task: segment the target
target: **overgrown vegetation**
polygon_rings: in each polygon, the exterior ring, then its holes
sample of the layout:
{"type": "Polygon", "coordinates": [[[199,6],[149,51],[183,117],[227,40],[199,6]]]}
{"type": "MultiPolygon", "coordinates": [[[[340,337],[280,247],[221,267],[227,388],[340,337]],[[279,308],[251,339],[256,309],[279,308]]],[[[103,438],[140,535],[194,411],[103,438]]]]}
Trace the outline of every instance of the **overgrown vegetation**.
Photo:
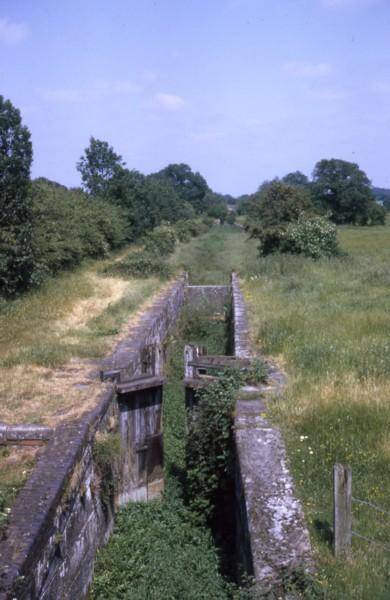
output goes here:
{"type": "Polygon", "coordinates": [[[130,277],[147,278],[151,276],[156,276],[165,279],[169,278],[172,274],[172,270],[165,259],[155,254],[148,253],[144,251],[137,251],[128,254],[126,257],[109,265],[105,268],[104,272],[111,275],[118,275],[124,277],[130,277]]]}
{"type": "Polygon", "coordinates": [[[220,561],[210,530],[205,525],[215,507],[216,493],[222,482],[216,480],[223,472],[225,481],[231,464],[228,445],[231,433],[232,406],[235,383],[233,374],[227,375],[205,392],[198,410],[198,426],[193,423],[187,445],[185,441],[185,427],[186,417],[182,385],[184,341],[208,345],[209,352],[224,353],[227,341],[226,325],[221,320],[191,319],[191,314],[186,311],[181,322],[180,333],[169,341],[169,365],[168,382],[164,390],[164,438],[166,487],[163,500],[149,503],[132,503],[120,512],[113,535],[107,547],[101,550],[97,561],[92,598],[131,598],[142,600],[169,598],[194,600],[207,599],[249,598],[249,591],[239,589],[219,573],[220,561]],[[212,436],[209,424],[207,418],[213,418],[212,436]],[[207,461],[212,470],[201,470],[207,461]]]}
{"type": "MultiPolygon", "coordinates": [[[[194,275],[199,264],[196,282],[213,282],[217,273],[219,283],[225,283],[231,268],[239,270],[244,278],[244,290],[249,305],[254,340],[263,352],[273,357],[287,369],[289,381],[285,397],[268,407],[268,417],[281,426],[287,446],[297,492],[302,501],[317,554],[318,574],[306,597],[337,600],[341,598],[384,599],[389,595],[388,581],[389,564],[386,550],[380,546],[353,538],[353,560],[347,563],[334,560],[330,545],[332,519],[331,474],[333,462],[351,463],[353,474],[353,495],[369,500],[390,511],[388,478],[390,413],[387,400],[390,390],[388,291],[390,280],[390,231],[388,227],[342,228],[339,233],[342,256],[314,262],[302,256],[274,255],[259,260],[254,240],[245,241],[245,235],[235,228],[215,228],[205,239],[194,240],[191,247],[179,247],[172,260],[176,264],[185,264],[194,275]]],[[[184,417],[177,418],[182,406],[182,392],[178,383],[176,403],[166,405],[165,419],[172,419],[173,426],[168,428],[167,462],[169,489],[182,493],[181,483],[185,467],[183,453],[184,417]]],[[[354,506],[354,530],[387,544],[390,534],[387,519],[365,507],[354,506]]],[[[182,355],[179,346],[177,364],[181,365],[182,355]]]]}
{"type": "Polygon", "coordinates": [[[232,433],[232,417],[234,406],[235,394],[242,380],[239,373],[232,370],[226,372],[216,381],[212,383],[205,389],[198,392],[198,401],[192,412],[188,417],[188,429],[186,449],[186,495],[189,507],[195,513],[199,523],[212,525],[216,521],[216,517],[228,495],[232,479],[234,475],[232,470],[234,463],[232,433]]]}
{"type": "Polygon", "coordinates": [[[112,432],[110,433],[98,433],[95,437],[93,447],[93,456],[96,472],[94,485],[99,487],[103,505],[107,507],[111,504],[118,481],[119,473],[117,465],[121,452],[120,434],[112,432]]]}

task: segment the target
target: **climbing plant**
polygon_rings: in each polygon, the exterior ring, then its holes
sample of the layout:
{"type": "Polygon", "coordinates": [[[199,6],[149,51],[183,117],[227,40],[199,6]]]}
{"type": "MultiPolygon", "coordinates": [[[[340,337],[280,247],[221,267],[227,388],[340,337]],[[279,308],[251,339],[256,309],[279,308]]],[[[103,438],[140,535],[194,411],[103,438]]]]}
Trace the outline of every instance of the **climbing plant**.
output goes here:
{"type": "Polygon", "coordinates": [[[213,382],[205,389],[198,392],[198,404],[188,416],[188,432],[186,446],[186,458],[187,476],[186,495],[187,501],[197,520],[211,522],[215,514],[218,499],[232,473],[234,461],[232,442],[232,424],[235,393],[242,382],[242,376],[238,371],[231,369],[222,374],[219,379],[213,382]]]}

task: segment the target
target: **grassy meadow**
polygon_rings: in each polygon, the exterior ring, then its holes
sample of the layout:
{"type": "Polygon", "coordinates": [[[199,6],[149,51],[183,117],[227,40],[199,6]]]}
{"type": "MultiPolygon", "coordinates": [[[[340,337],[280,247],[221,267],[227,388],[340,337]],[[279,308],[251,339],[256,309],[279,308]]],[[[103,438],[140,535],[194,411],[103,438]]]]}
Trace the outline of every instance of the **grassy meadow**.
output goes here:
{"type": "MultiPolygon", "coordinates": [[[[390,227],[369,227],[340,228],[339,234],[340,243],[346,254],[343,258],[315,262],[295,256],[274,256],[247,263],[243,282],[244,292],[248,303],[253,340],[260,352],[275,358],[287,371],[290,380],[284,398],[269,406],[269,417],[279,424],[284,434],[298,495],[302,499],[316,552],[319,569],[318,578],[324,598],[335,599],[390,599],[390,549],[354,537],[352,561],[334,560],[330,546],[332,515],[332,465],[336,462],[351,464],[353,476],[352,492],[355,497],[372,502],[390,511],[390,227]]],[[[353,507],[353,531],[390,546],[390,516],[354,502],[353,507]]]]}

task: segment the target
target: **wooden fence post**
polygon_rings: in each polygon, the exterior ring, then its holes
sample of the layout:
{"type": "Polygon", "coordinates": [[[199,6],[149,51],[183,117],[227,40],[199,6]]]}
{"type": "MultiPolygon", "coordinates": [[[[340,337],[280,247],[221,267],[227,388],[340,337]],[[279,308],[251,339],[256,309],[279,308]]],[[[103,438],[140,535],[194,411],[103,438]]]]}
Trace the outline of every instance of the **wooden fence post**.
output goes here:
{"type": "Polygon", "coordinates": [[[352,520],[352,474],[351,467],[336,463],[333,467],[333,494],[334,504],[333,509],[334,553],[336,557],[343,556],[347,558],[351,556],[352,520]]]}

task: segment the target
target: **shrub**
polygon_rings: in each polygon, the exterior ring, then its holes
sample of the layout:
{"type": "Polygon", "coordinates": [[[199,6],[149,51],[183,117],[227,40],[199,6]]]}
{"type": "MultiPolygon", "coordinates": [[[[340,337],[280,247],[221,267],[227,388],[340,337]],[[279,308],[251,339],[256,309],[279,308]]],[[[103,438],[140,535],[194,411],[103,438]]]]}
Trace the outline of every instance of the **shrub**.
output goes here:
{"type": "Polygon", "coordinates": [[[180,242],[187,242],[193,237],[195,237],[201,233],[202,227],[201,222],[194,220],[186,220],[178,221],[175,225],[175,231],[177,238],[180,242]]]}
{"type": "Polygon", "coordinates": [[[121,453],[121,448],[120,435],[116,433],[98,433],[95,438],[93,446],[93,457],[96,471],[95,475],[96,479],[95,484],[99,487],[103,504],[108,507],[115,491],[115,481],[118,475],[117,463],[121,453]]]}
{"type": "Polygon", "coordinates": [[[386,215],[386,210],[385,205],[382,206],[376,202],[373,202],[369,207],[367,211],[366,222],[367,225],[385,225],[386,215]]]}
{"type": "Polygon", "coordinates": [[[251,237],[259,240],[259,251],[261,255],[266,255],[276,251],[280,250],[281,243],[289,223],[297,221],[302,212],[309,214],[313,209],[312,203],[308,193],[304,188],[288,185],[276,180],[263,185],[258,194],[255,195],[251,203],[246,225],[246,229],[250,232],[251,237]]]}
{"type": "Polygon", "coordinates": [[[105,269],[105,273],[127,277],[147,278],[152,275],[155,275],[163,279],[165,278],[169,278],[172,274],[170,266],[160,257],[143,251],[139,251],[130,254],[124,259],[110,265],[105,269]]]}
{"type": "Polygon", "coordinates": [[[106,256],[109,250],[118,247],[123,243],[125,234],[121,209],[103,200],[96,199],[92,202],[86,195],[79,191],[69,190],[65,187],[46,180],[40,179],[32,183],[32,208],[33,218],[32,222],[33,234],[34,269],[32,279],[35,284],[41,283],[45,278],[58,272],[63,269],[72,267],[80,263],[82,259],[88,257],[97,258],[106,256]]]}
{"type": "Polygon", "coordinates": [[[198,392],[199,403],[188,417],[188,433],[186,445],[187,485],[186,493],[189,506],[200,522],[210,522],[214,519],[221,490],[232,476],[232,469],[234,462],[232,444],[232,421],[235,393],[241,382],[241,375],[234,370],[229,370],[204,390],[198,392]]]}
{"type": "Polygon", "coordinates": [[[214,219],[208,216],[204,216],[201,222],[203,226],[202,229],[203,229],[202,233],[205,232],[206,232],[212,227],[214,223],[214,219]]]}
{"type": "Polygon", "coordinates": [[[174,251],[176,240],[174,228],[167,225],[160,225],[144,236],[144,241],[145,251],[150,254],[162,255],[165,256],[170,254],[174,251]]]}
{"type": "Polygon", "coordinates": [[[230,225],[234,225],[236,221],[236,213],[232,211],[230,212],[229,212],[226,219],[226,223],[230,225]]]}
{"type": "Polygon", "coordinates": [[[336,226],[324,217],[317,216],[313,217],[308,217],[301,215],[297,222],[289,224],[281,239],[280,248],[281,252],[290,252],[296,254],[301,254],[316,259],[338,254],[339,250],[337,240],[337,235],[336,226]]]}

